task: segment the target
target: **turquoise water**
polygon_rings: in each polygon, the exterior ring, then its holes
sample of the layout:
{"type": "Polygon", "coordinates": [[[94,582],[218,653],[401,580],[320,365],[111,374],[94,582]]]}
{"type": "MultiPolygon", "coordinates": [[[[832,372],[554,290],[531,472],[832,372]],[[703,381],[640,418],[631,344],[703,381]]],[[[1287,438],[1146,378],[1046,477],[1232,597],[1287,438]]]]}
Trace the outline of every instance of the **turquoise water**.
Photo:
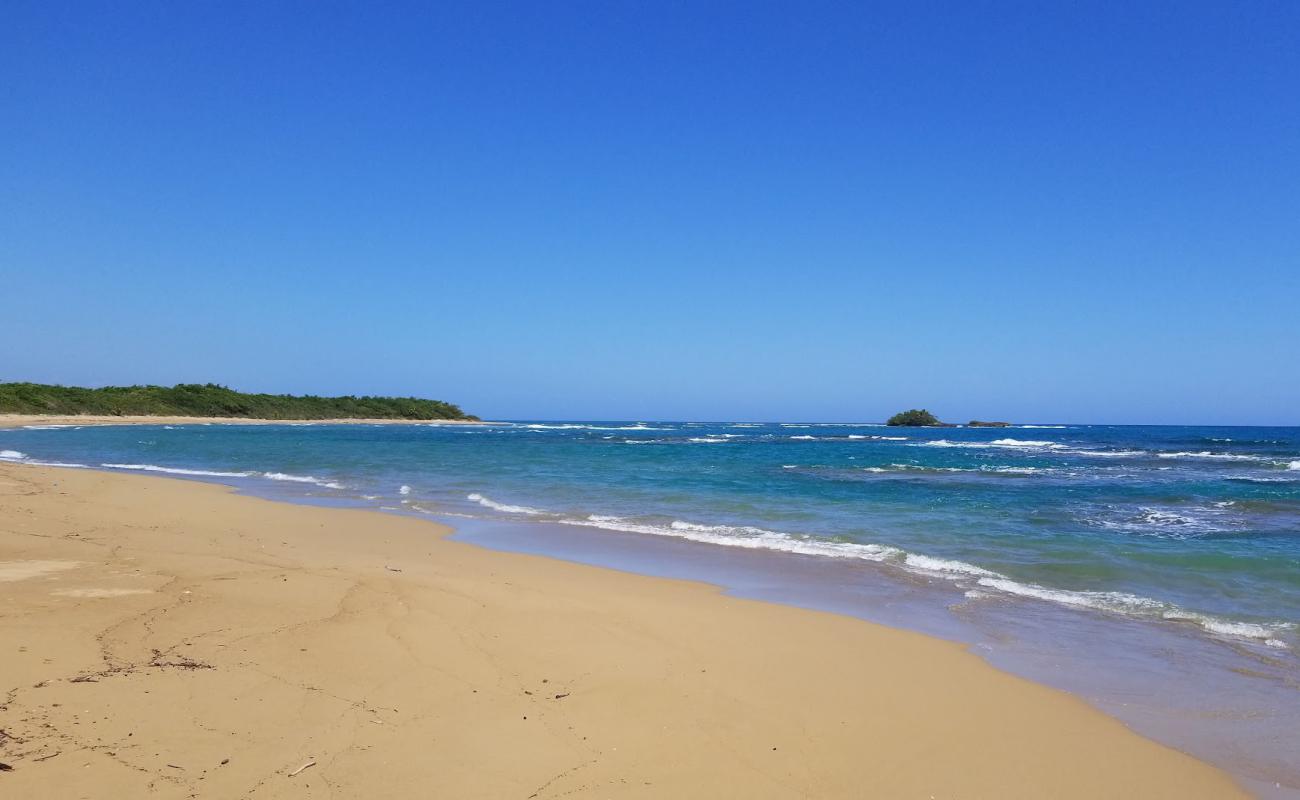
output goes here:
{"type": "MultiPolygon", "coordinates": [[[[1233,713],[1257,717],[1256,728],[1223,734],[1234,742],[1251,741],[1248,774],[1300,786],[1300,763],[1282,737],[1295,730],[1300,611],[1300,428],[1055,425],[986,429],[901,429],[869,424],[619,422],[519,423],[476,426],[180,426],[49,428],[0,431],[0,458],[158,473],[230,483],[256,493],[312,501],[343,502],[414,513],[527,523],[518,546],[545,551],[548,537],[595,536],[600,548],[675,542],[658,560],[707,560],[703,554],[763,554],[770,574],[783,568],[812,588],[836,585],[836,610],[860,601],[862,615],[910,625],[912,620],[887,608],[932,608],[966,626],[954,637],[982,639],[996,662],[998,642],[1012,642],[1043,664],[1068,651],[1110,654],[1079,665],[1078,673],[1096,669],[1135,676],[1129,685],[1049,674],[1045,679],[1092,695],[1103,706],[1121,693],[1158,693],[1181,713],[1206,715],[1197,698],[1214,696],[1233,713]]],[[[803,591],[790,582],[756,593],[780,599],[803,591]]]]}
{"type": "Polygon", "coordinates": [[[1300,610],[1300,429],[1072,426],[995,429],[897,429],[871,425],[636,423],[597,422],[462,426],[89,427],[1,432],[0,446],[39,460],[160,470],[195,470],[295,484],[315,493],[336,493],[476,515],[520,517],[738,546],[876,561],[906,571],[949,579],[976,594],[1016,596],[1156,619],[1281,650],[1295,646],[1300,610]]]}

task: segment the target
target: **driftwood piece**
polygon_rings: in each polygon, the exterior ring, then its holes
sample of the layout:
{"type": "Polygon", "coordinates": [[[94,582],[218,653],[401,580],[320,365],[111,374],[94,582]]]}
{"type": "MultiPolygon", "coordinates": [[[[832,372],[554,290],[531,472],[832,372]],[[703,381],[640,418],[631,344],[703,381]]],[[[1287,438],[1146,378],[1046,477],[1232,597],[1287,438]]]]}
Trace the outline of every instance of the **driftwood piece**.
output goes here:
{"type": "Polygon", "coordinates": [[[293,778],[310,767],[314,766],[317,763],[313,760],[310,760],[295,770],[289,773],[287,777],[293,778]]]}

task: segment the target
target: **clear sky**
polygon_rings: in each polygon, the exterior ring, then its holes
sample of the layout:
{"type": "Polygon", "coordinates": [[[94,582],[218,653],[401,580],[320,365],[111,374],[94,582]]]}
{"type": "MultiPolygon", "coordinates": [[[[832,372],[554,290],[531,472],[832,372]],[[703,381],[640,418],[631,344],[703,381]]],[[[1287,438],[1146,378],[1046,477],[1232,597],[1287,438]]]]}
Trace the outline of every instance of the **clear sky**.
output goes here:
{"type": "Polygon", "coordinates": [[[1300,424],[1300,2],[987,3],[495,3],[7,2],[0,9],[0,378],[82,384],[213,381],[252,391],[416,394],[451,400],[488,418],[872,420],[920,404],[951,420],[1300,424]]]}

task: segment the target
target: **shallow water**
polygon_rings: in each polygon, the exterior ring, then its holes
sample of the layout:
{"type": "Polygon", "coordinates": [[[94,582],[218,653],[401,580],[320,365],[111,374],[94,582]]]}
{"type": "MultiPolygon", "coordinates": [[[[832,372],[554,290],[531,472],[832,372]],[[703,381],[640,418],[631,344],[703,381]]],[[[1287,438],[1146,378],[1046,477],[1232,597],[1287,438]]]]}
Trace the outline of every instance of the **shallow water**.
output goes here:
{"type": "Polygon", "coordinates": [[[1276,783],[1300,787],[1300,761],[1288,739],[1300,725],[1297,623],[1300,619],[1300,428],[1055,426],[990,429],[895,429],[871,424],[639,423],[521,423],[486,426],[168,426],[0,430],[0,459],[67,463],[221,481],[261,494],[529,524],[461,525],[475,541],[642,571],[711,580],[742,594],[838,611],[969,642],[994,663],[1077,692],[1143,731],[1259,780],[1260,792],[1276,783]]]}

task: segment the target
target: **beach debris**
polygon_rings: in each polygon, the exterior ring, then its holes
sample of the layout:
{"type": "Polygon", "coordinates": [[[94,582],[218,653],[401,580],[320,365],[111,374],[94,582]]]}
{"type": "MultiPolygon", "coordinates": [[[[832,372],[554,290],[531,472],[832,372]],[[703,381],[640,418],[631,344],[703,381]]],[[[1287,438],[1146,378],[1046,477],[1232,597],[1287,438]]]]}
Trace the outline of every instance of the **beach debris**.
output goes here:
{"type": "Polygon", "coordinates": [[[286,776],[291,778],[296,776],[312,766],[316,765],[316,761],[310,760],[305,763],[290,773],[286,776]]]}
{"type": "Polygon", "coordinates": [[[571,693],[566,692],[564,693],[556,694],[553,698],[557,700],[562,699],[569,696],[571,693]]]}
{"type": "Polygon", "coordinates": [[[225,758],[221,760],[220,765],[224,766],[230,762],[230,758],[225,758]]]}
{"type": "Polygon", "coordinates": [[[38,762],[46,761],[55,757],[61,755],[61,751],[56,751],[56,752],[46,755],[39,757],[33,759],[33,761],[38,762]]]}
{"type": "Polygon", "coordinates": [[[403,571],[401,568],[398,568],[387,565],[384,566],[386,570],[399,573],[403,571]]]}
{"type": "Polygon", "coordinates": [[[190,670],[209,669],[216,669],[212,665],[192,659],[186,656],[171,656],[168,661],[169,655],[157,649],[152,649],[153,656],[147,666],[162,668],[171,667],[190,670]]]}
{"type": "Polygon", "coordinates": [[[167,767],[180,770],[184,770],[184,767],[178,765],[167,763],[169,764],[166,764],[167,767]]]}
{"type": "Polygon", "coordinates": [[[8,772],[13,771],[14,768],[10,765],[4,762],[0,762],[0,772],[8,772]]]}

